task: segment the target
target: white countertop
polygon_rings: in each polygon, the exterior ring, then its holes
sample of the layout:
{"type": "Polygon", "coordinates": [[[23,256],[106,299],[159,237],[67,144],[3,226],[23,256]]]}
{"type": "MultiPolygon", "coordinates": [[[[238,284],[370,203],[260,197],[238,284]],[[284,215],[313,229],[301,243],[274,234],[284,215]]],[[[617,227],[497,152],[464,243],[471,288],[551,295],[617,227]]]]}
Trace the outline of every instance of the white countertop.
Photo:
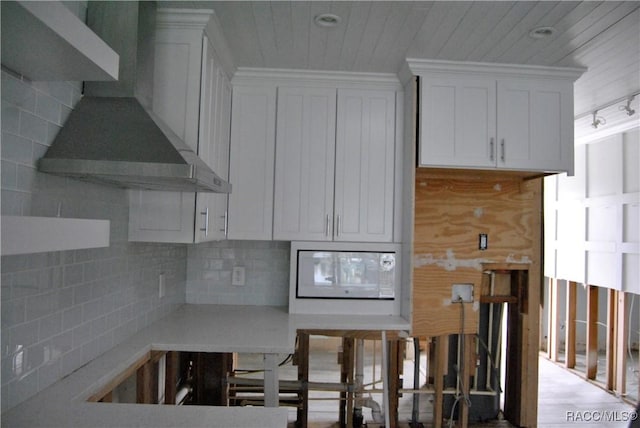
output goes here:
{"type": "Polygon", "coordinates": [[[287,312],[286,308],[254,306],[198,305],[187,304],[146,328],[30,399],[2,414],[2,426],[19,427],[80,427],[119,426],[156,427],[175,426],[244,427],[286,427],[288,411],[284,408],[146,405],[112,403],[88,403],[86,399],[117,375],[124,371],[150,350],[284,354],[294,352],[296,331],[300,329],[369,330],[409,330],[409,323],[401,317],[375,316],[294,315],[287,312]]]}

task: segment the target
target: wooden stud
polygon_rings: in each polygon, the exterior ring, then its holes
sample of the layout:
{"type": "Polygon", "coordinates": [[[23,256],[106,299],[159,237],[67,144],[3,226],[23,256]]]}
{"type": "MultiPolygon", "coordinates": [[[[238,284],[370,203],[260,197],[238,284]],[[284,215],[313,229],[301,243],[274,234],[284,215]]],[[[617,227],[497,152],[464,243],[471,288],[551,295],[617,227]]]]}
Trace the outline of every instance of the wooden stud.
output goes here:
{"type": "Polygon", "coordinates": [[[548,299],[549,303],[548,312],[548,324],[547,347],[548,358],[552,361],[558,361],[558,346],[557,315],[558,309],[557,305],[558,299],[558,284],[556,279],[551,278],[548,280],[549,288],[548,299]]]}
{"type": "Polygon", "coordinates": [[[388,341],[389,357],[389,367],[388,371],[389,375],[389,385],[388,389],[389,393],[389,411],[391,428],[396,428],[398,425],[398,407],[399,397],[398,390],[402,387],[401,380],[401,372],[403,360],[402,356],[401,341],[397,340],[388,341]]]}
{"type": "Polygon", "coordinates": [[[177,386],[179,366],[179,354],[175,351],[171,351],[166,353],[165,390],[165,399],[164,403],[168,405],[175,405],[176,403],[177,386]]]}
{"type": "MultiPolygon", "coordinates": [[[[623,396],[626,394],[626,373],[627,369],[626,362],[626,356],[628,351],[627,346],[627,339],[629,332],[629,318],[627,308],[627,294],[624,292],[617,292],[617,299],[616,322],[617,333],[616,336],[616,362],[615,366],[616,370],[615,377],[615,391],[618,395],[623,396]]],[[[640,382],[639,384],[639,393],[640,391],[640,382]]]]}
{"type": "MultiPolygon", "coordinates": [[[[353,383],[354,379],[355,344],[355,339],[352,337],[343,337],[342,342],[343,352],[342,350],[341,373],[341,382],[346,382],[353,383]]],[[[353,412],[353,400],[354,396],[353,392],[340,392],[339,417],[340,427],[344,428],[352,426],[353,412]]]]}
{"type": "Polygon", "coordinates": [[[136,403],[141,404],[157,404],[158,399],[157,395],[158,391],[157,363],[148,360],[145,364],[136,371],[136,403]]]}
{"type": "Polygon", "coordinates": [[[606,389],[612,392],[615,388],[616,354],[617,345],[616,334],[618,329],[617,326],[617,290],[607,289],[607,319],[606,342],[606,389]]]}
{"type": "Polygon", "coordinates": [[[297,428],[302,428],[307,427],[308,421],[308,402],[309,394],[308,390],[309,370],[309,335],[302,332],[298,332],[298,337],[296,355],[296,359],[298,370],[298,380],[302,382],[302,386],[298,392],[298,403],[296,425],[297,428]]]}
{"type": "Polygon", "coordinates": [[[587,312],[586,365],[586,379],[595,380],[597,375],[598,355],[598,291],[598,287],[589,285],[587,291],[587,312]]]}
{"type": "MultiPolygon", "coordinates": [[[[475,335],[469,334],[464,334],[461,339],[464,343],[464,355],[459,356],[463,362],[461,375],[462,391],[465,397],[470,397],[470,387],[471,373],[474,372],[475,364],[475,346],[474,341],[475,335]]],[[[459,404],[460,406],[460,421],[459,426],[462,428],[467,428],[469,419],[469,407],[466,400],[462,399],[459,404]]]]}
{"type": "Polygon", "coordinates": [[[445,368],[447,365],[447,353],[449,336],[439,336],[435,338],[435,356],[434,379],[434,388],[435,392],[434,396],[433,413],[433,424],[434,428],[441,428],[443,420],[443,397],[445,368]]]}
{"type": "Polygon", "coordinates": [[[572,281],[567,282],[566,309],[565,338],[565,367],[570,368],[575,368],[576,362],[576,330],[577,308],[577,283],[572,281]]]}
{"type": "Polygon", "coordinates": [[[112,391],[108,393],[100,400],[98,401],[106,403],[111,403],[113,399],[113,395],[112,391]]]}

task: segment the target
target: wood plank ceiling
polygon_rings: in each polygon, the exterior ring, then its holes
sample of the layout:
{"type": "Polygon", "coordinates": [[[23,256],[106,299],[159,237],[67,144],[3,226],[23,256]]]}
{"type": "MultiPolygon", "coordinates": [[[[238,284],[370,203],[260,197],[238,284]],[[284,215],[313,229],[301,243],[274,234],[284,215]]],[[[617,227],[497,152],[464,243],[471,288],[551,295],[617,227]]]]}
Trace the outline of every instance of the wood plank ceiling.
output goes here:
{"type": "Polygon", "coordinates": [[[237,65],[241,67],[282,68],[397,73],[406,57],[449,60],[561,66],[581,66],[589,69],[575,85],[575,114],[586,113],[602,104],[628,95],[640,89],[640,1],[396,1],[277,1],[271,2],[205,1],[163,2],[182,7],[214,7],[237,65]],[[321,13],[332,13],[341,17],[341,23],[335,28],[322,28],[313,24],[313,17],[321,13]],[[532,28],[551,25],[556,30],[549,38],[535,39],[528,35],[532,28]]]}

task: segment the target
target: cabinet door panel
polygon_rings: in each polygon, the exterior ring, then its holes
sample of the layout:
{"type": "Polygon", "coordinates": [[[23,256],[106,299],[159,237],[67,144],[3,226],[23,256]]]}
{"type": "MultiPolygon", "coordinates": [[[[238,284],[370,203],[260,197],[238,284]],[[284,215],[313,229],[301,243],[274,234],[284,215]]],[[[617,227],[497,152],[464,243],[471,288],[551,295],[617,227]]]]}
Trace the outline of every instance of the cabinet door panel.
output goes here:
{"type": "Polygon", "coordinates": [[[275,186],[274,209],[274,240],[331,240],[331,226],[330,221],[333,217],[333,197],[335,142],[336,89],[296,88],[282,87],[278,89],[275,186]]]}
{"type": "MultiPolygon", "coordinates": [[[[203,38],[202,83],[200,99],[200,123],[198,156],[206,163],[223,179],[228,179],[229,145],[228,133],[230,117],[230,103],[231,89],[227,78],[218,61],[213,48],[207,37],[203,38]]],[[[226,228],[227,195],[223,194],[203,193],[197,193],[197,208],[195,226],[195,241],[200,242],[224,239],[226,228]]]]}
{"type": "Polygon", "coordinates": [[[229,206],[228,239],[272,240],[273,199],[275,141],[275,124],[276,94],[275,87],[257,86],[237,86],[233,88],[231,139],[229,175],[232,191],[229,197],[229,206]]]}
{"type": "Polygon", "coordinates": [[[129,190],[130,209],[129,218],[129,241],[189,243],[193,242],[195,194],[188,192],[173,192],[129,190]]]}
{"type": "Polygon", "coordinates": [[[495,139],[496,107],[495,80],[491,79],[460,77],[444,77],[440,75],[425,75],[421,80],[421,96],[420,166],[449,166],[453,167],[468,166],[495,166],[495,139]]]}
{"type": "Polygon", "coordinates": [[[564,82],[513,79],[498,81],[498,133],[500,141],[500,154],[498,158],[498,167],[551,171],[572,170],[573,146],[572,92],[571,85],[564,82]]]}
{"type": "Polygon", "coordinates": [[[393,240],[393,203],[395,152],[395,92],[379,90],[339,90],[336,150],[335,207],[336,221],[334,235],[334,240],[347,241],[364,241],[385,242],[393,240]]]}

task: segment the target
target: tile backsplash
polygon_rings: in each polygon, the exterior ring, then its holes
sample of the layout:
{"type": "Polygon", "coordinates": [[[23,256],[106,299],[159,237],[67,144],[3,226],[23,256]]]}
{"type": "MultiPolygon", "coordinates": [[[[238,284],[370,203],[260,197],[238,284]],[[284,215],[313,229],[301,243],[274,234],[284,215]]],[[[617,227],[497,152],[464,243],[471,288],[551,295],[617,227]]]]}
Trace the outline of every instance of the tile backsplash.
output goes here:
{"type": "Polygon", "coordinates": [[[77,82],[34,82],[3,68],[1,86],[2,121],[1,168],[1,211],[3,215],[54,216],[109,219],[111,223],[110,247],[104,248],[1,257],[1,411],[12,407],[70,373],[173,309],[185,301],[187,250],[185,245],[128,243],[128,198],[125,190],[39,173],[36,169],[36,162],[45,152],[81,95],[81,84],[77,82]],[[158,296],[158,275],[165,274],[166,294],[161,300],[158,296]]]}
{"type": "Polygon", "coordinates": [[[188,256],[186,298],[187,303],[255,305],[288,306],[290,242],[268,241],[221,241],[188,246],[188,256]],[[235,266],[245,268],[245,286],[232,285],[232,273],[235,266]]]}

